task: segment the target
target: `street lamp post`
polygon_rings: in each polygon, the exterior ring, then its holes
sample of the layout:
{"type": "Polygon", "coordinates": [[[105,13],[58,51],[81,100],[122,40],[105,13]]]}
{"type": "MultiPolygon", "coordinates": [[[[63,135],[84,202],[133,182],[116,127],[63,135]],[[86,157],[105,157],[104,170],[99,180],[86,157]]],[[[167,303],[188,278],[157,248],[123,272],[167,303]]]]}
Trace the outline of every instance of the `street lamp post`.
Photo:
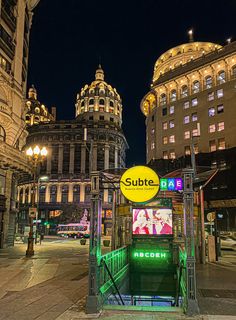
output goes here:
{"type": "MultiPolygon", "coordinates": [[[[39,148],[41,147],[38,146],[33,147],[35,148],[30,147],[26,150],[26,154],[28,157],[33,166],[33,191],[31,201],[32,207],[37,209],[36,204],[36,177],[38,164],[44,160],[47,155],[47,151],[46,147],[39,148]]],[[[29,257],[34,255],[34,248],[33,227],[33,217],[29,215],[30,228],[26,253],[26,256],[29,257]]],[[[37,212],[36,215],[37,217],[37,212]]]]}

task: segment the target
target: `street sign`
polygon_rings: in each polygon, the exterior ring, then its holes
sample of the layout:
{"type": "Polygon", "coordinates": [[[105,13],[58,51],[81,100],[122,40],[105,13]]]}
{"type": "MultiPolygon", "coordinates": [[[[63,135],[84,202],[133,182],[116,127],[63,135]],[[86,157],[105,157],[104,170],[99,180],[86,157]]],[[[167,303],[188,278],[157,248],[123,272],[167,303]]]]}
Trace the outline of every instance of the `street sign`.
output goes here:
{"type": "Polygon", "coordinates": [[[155,171],[150,168],[146,166],[136,166],[126,170],[122,176],[120,180],[120,189],[123,195],[130,201],[139,203],[148,201],[152,199],[158,193],[160,186],[160,181],[158,176],[155,171]]]}
{"type": "Polygon", "coordinates": [[[37,208],[33,207],[30,207],[29,210],[29,217],[34,218],[36,218],[37,212],[37,208]]]}
{"type": "Polygon", "coordinates": [[[209,212],[207,215],[207,219],[209,222],[213,222],[214,221],[216,217],[216,213],[214,212],[209,212]]]}

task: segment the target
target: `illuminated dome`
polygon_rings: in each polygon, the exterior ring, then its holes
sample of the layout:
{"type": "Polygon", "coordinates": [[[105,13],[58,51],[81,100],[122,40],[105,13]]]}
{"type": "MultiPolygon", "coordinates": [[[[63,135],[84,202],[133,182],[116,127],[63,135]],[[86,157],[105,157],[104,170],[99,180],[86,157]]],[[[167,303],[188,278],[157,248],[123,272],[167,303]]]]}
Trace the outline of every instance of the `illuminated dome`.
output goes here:
{"type": "Polygon", "coordinates": [[[167,72],[196,59],[216,50],[218,50],[223,47],[215,43],[205,42],[191,42],[180,45],[168,50],[159,57],[156,62],[154,68],[153,83],[155,83],[159,77],[167,72]]]}
{"type": "Polygon", "coordinates": [[[40,103],[37,98],[37,92],[34,86],[32,85],[28,93],[28,98],[26,101],[26,110],[25,121],[28,126],[41,123],[43,122],[47,122],[54,121],[55,119],[55,108],[53,108],[53,114],[50,114],[47,107],[43,104],[40,103]]]}
{"type": "Polygon", "coordinates": [[[104,72],[100,64],[96,71],[95,76],[95,80],[89,85],[86,84],[81,90],[79,94],[77,94],[77,98],[75,106],[76,108],[76,115],[77,119],[92,117],[91,113],[96,114],[100,114],[101,117],[104,117],[104,120],[113,121],[121,125],[122,113],[122,102],[120,96],[114,88],[106,82],[104,80],[104,72]]]}

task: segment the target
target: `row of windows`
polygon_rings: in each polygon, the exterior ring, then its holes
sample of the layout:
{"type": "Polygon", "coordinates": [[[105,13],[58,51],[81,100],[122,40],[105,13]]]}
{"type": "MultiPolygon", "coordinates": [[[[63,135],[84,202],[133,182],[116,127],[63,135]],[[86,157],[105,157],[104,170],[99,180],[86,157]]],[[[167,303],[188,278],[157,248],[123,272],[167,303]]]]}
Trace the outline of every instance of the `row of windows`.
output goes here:
{"type": "MultiPolygon", "coordinates": [[[[99,99],[99,105],[105,105],[105,100],[103,99],[99,99]]],[[[95,99],[91,98],[88,103],[90,105],[94,105],[94,100],[95,99]]],[[[109,104],[110,107],[114,107],[114,102],[112,101],[110,101],[109,104]]],[[[81,107],[84,107],[85,106],[85,102],[83,99],[81,102],[81,107]]]]}
{"type": "MultiPolygon", "coordinates": [[[[103,89],[100,88],[99,90],[90,89],[89,92],[89,94],[95,94],[95,90],[96,92],[96,94],[101,95],[99,94],[104,95],[105,95],[105,93],[108,95],[108,94],[112,97],[114,97],[114,92],[112,91],[108,91],[106,90],[107,92],[103,89]]],[[[85,95],[85,91],[82,91],[81,94],[81,96],[84,96],[85,95]]]]}
{"type": "MultiPolygon", "coordinates": [[[[200,81],[196,80],[192,84],[191,88],[186,85],[183,85],[180,90],[180,98],[184,98],[190,95],[190,88],[191,90],[191,94],[195,94],[199,92],[201,88],[200,81]]],[[[226,82],[226,74],[224,70],[222,70],[218,72],[216,79],[217,81],[217,86],[226,82]]],[[[205,89],[209,89],[213,87],[213,77],[211,76],[206,76],[204,79],[204,87],[205,89]]],[[[173,102],[177,100],[177,91],[178,90],[174,89],[170,91],[170,102],[173,102]]],[[[160,97],[159,99],[160,105],[163,105],[167,104],[167,96],[164,92],[160,97]]],[[[236,75],[236,67],[235,65],[232,69],[232,74],[234,78],[236,75]]]]}
{"type": "MultiPolygon", "coordinates": [[[[221,138],[217,140],[213,140],[209,141],[209,151],[212,152],[216,151],[217,149],[220,150],[224,150],[225,148],[225,139],[223,138],[221,138]]],[[[163,151],[163,159],[175,159],[176,157],[175,150],[170,150],[169,152],[167,151],[163,151]]],[[[187,155],[191,155],[191,148],[189,145],[184,147],[184,154],[187,155]]],[[[199,149],[197,144],[194,144],[193,149],[194,147],[194,152],[195,154],[199,153],[199,149]]]]}
{"type": "MultiPolygon", "coordinates": [[[[222,98],[224,95],[223,89],[221,88],[222,89],[218,89],[216,92],[216,97],[218,98],[222,98]]],[[[208,94],[208,101],[211,101],[215,99],[215,93],[214,91],[209,93],[208,94]]]]}
{"type": "MultiPolygon", "coordinates": [[[[89,106],[88,111],[91,112],[97,111],[101,112],[105,112],[105,108],[103,107],[99,107],[98,110],[95,110],[93,106],[89,106]]],[[[111,108],[109,108],[109,113],[114,113],[114,108],[109,107],[111,108]]],[[[81,107],[81,112],[82,112],[84,111],[84,107],[81,107]]],[[[118,112],[117,112],[118,114],[120,113],[118,112]]]]}

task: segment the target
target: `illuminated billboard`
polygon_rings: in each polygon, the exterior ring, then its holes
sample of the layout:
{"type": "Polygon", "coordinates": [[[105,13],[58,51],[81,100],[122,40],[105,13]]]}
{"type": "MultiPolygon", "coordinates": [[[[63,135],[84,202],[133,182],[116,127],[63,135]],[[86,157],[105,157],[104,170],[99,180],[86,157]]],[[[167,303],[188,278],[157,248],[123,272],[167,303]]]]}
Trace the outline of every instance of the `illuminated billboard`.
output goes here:
{"type": "Polygon", "coordinates": [[[133,235],[172,235],[173,231],[172,230],[172,210],[168,208],[142,208],[138,209],[137,208],[133,209],[133,235]]]}

